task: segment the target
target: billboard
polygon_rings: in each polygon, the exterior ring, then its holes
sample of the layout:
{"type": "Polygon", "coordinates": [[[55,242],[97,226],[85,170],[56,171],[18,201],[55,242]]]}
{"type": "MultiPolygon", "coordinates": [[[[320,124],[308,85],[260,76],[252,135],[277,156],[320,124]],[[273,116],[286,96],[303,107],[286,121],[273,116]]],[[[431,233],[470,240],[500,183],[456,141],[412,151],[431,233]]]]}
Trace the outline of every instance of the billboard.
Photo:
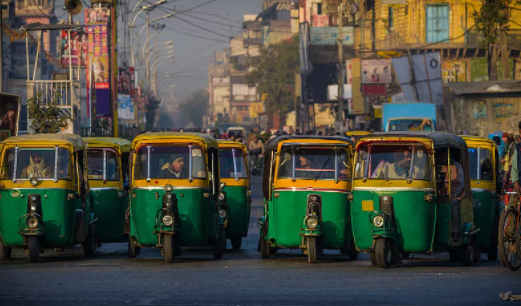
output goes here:
{"type": "Polygon", "coordinates": [[[362,84],[388,84],[392,83],[391,64],[391,59],[380,59],[378,60],[362,60],[362,84]]]}
{"type": "Polygon", "coordinates": [[[134,67],[119,67],[118,72],[118,92],[121,93],[125,93],[129,94],[134,92],[135,88],[135,74],[134,67]]]}
{"type": "Polygon", "coordinates": [[[68,31],[61,31],[60,54],[61,64],[67,67],[71,64],[74,66],[78,66],[78,59],[80,67],[87,67],[88,45],[88,37],[86,32],[80,31],[71,31],[71,43],[69,43],[68,38],[68,31]]]}
{"type": "Polygon", "coordinates": [[[354,44],[354,40],[353,27],[347,27],[343,27],[343,29],[340,36],[338,32],[338,27],[310,27],[310,45],[336,45],[337,39],[341,40],[344,46],[350,46],[354,44]]]}
{"type": "Polygon", "coordinates": [[[110,9],[107,7],[96,7],[94,8],[87,8],[85,11],[85,21],[87,25],[107,25],[110,19],[110,9]]]}
{"type": "Polygon", "coordinates": [[[130,95],[125,95],[119,94],[118,97],[118,118],[121,119],[134,120],[134,106],[130,95]]]}

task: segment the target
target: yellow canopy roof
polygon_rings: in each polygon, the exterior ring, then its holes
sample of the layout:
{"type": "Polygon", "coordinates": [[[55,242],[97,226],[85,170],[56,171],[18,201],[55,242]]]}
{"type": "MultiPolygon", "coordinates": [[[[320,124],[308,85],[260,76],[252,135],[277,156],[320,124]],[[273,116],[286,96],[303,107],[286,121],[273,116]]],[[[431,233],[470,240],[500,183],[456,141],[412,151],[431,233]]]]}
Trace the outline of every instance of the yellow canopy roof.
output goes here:
{"type": "Polygon", "coordinates": [[[85,139],[89,147],[118,147],[119,149],[122,153],[126,153],[130,152],[131,148],[131,143],[129,140],[120,138],[106,137],[87,137],[85,139]]]}
{"type": "Polygon", "coordinates": [[[241,143],[236,141],[224,140],[225,139],[221,140],[217,140],[217,141],[219,148],[228,147],[233,147],[240,148],[245,151],[246,150],[246,146],[245,145],[241,143]]]}
{"type": "Polygon", "coordinates": [[[496,143],[492,140],[488,138],[483,138],[478,136],[462,135],[460,136],[464,139],[467,144],[467,146],[472,147],[475,145],[481,144],[485,144],[493,147],[497,147],[496,143]]]}
{"type": "Polygon", "coordinates": [[[28,135],[16,136],[5,139],[2,143],[6,145],[25,145],[33,143],[43,145],[43,144],[51,146],[56,145],[68,145],[72,146],[74,151],[84,150],[85,144],[84,140],[80,136],[73,134],[34,134],[32,135],[28,135]]]}
{"type": "Polygon", "coordinates": [[[150,141],[151,140],[158,140],[162,139],[167,140],[189,140],[200,141],[205,142],[208,148],[218,148],[217,141],[213,137],[207,134],[199,133],[172,132],[151,132],[149,133],[145,133],[137,136],[132,142],[132,146],[135,146],[137,143],[150,141]]]}

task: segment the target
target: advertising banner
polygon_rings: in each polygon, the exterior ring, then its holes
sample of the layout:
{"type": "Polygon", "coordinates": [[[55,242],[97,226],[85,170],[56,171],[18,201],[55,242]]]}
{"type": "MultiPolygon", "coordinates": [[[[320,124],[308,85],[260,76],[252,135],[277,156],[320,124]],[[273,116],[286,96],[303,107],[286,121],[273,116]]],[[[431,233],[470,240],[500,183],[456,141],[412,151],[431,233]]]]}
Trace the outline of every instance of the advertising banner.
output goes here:
{"type": "Polygon", "coordinates": [[[88,45],[88,40],[87,33],[82,31],[75,31],[71,32],[71,43],[68,42],[68,31],[61,31],[60,55],[61,63],[68,68],[71,60],[74,67],[78,67],[78,59],[79,59],[81,67],[87,67],[88,45]],[[69,48],[71,48],[71,53],[69,57],[69,48]]]}
{"type": "Polygon", "coordinates": [[[85,21],[87,25],[107,25],[109,20],[110,20],[110,9],[106,7],[97,7],[93,8],[87,8],[85,11],[85,21]]]}
{"type": "Polygon", "coordinates": [[[342,42],[344,46],[350,46],[354,44],[353,27],[344,26],[340,37],[339,35],[337,27],[310,27],[310,45],[330,45],[334,46],[339,38],[342,42]]]}
{"type": "Polygon", "coordinates": [[[329,27],[329,15],[325,14],[319,15],[314,14],[312,17],[313,25],[313,27],[329,27]]]}
{"type": "Polygon", "coordinates": [[[134,81],[135,74],[134,67],[119,67],[118,72],[118,92],[121,93],[126,94],[124,93],[130,94],[134,92],[135,90],[134,83],[135,85],[135,79],[134,81]]]}
{"type": "Polygon", "coordinates": [[[119,96],[118,94],[118,118],[120,119],[124,119],[133,120],[134,118],[134,106],[132,102],[131,97],[130,95],[124,95],[120,94],[119,96]]]}
{"type": "Polygon", "coordinates": [[[391,59],[381,59],[379,60],[362,60],[362,84],[388,84],[392,83],[391,64],[391,59]]]}
{"type": "Polygon", "coordinates": [[[21,105],[20,100],[20,95],[9,94],[5,93],[0,93],[0,140],[3,140],[11,136],[18,136],[18,129],[21,105]]]}

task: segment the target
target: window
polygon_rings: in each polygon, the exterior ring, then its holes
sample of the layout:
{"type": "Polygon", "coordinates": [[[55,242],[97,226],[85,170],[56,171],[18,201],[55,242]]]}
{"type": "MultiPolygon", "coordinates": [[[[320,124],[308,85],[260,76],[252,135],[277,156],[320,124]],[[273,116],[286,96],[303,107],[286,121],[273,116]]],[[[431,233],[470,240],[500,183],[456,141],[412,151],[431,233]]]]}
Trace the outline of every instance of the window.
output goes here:
{"type": "Polygon", "coordinates": [[[139,147],[135,161],[134,174],[136,180],[151,178],[149,179],[189,179],[190,177],[196,179],[206,179],[207,175],[205,158],[201,147],[195,145],[189,146],[164,146],[156,145],[146,146],[139,147]]]}
{"type": "Polygon", "coordinates": [[[423,119],[396,119],[392,120],[389,120],[389,131],[422,131],[420,130],[427,131],[432,131],[432,126],[429,124],[425,124],[422,129],[421,126],[422,122],[423,124],[423,119]]]}
{"type": "Polygon", "coordinates": [[[332,180],[336,179],[341,180],[349,180],[351,177],[351,170],[348,153],[345,148],[304,147],[300,146],[287,146],[283,148],[279,158],[278,175],[278,179],[307,179],[332,180]]]}
{"type": "Polygon", "coordinates": [[[42,180],[53,180],[57,177],[58,180],[72,180],[72,171],[70,155],[67,149],[63,148],[11,148],[6,151],[4,158],[2,172],[2,179],[28,180],[32,178],[36,178],[42,180]],[[56,160],[59,163],[55,169],[56,160]]]}
{"type": "Polygon", "coordinates": [[[313,10],[314,14],[318,15],[322,15],[322,3],[313,3],[313,10]]]}
{"type": "Polygon", "coordinates": [[[479,148],[469,148],[469,160],[470,172],[471,180],[476,180],[493,181],[493,174],[492,153],[489,149],[479,148]]]}
{"type": "Polygon", "coordinates": [[[114,151],[110,150],[104,150],[101,149],[97,150],[88,150],[88,178],[91,180],[119,181],[119,164],[117,155],[114,151]]]}
{"type": "Polygon", "coordinates": [[[394,27],[394,20],[393,7],[390,6],[388,9],[388,28],[391,29],[394,27]]]}
{"type": "Polygon", "coordinates": [[[245,159],[242,151],[238,149],[232,148],[234,149],[225,149],[219,151],[220,175],[221,178],[247,178],[247,171],[245,163],[245,159]]]}
{"type": "Polygon", "coordinates": [[[359,148],[357,158],[355,165],[355,178],[360,179],[364,178],[371,179],[396,180],[414,179],[419,180],[431,180],[430,154],[425,146],[417,144],[397,145],[377,144],[364,144],[359,148]]]}
{"type": "Polygon", "coordinates": [[[431,43],[444,41],[449,39],[449,5],[426,5],[426,42],[431,43]]]}

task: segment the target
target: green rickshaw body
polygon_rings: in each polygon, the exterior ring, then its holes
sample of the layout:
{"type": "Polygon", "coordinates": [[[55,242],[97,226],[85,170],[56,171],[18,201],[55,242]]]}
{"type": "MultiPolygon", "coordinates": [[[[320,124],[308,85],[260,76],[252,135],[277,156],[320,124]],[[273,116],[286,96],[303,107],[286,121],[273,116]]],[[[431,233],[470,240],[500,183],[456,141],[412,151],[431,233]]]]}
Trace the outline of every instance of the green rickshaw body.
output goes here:
{"type": "Polygon", "coordinates": [[[274,198],[270,203],[269,214],[269,220],[271,220],[270,229],[268,236],[273,238],[277,248],[299,248],[302,244],[302,238],[301,234],[303,214],[307,209],[308,199],[309,195],[317,195],[321,196],[323,205],[321,217],[321,247],[325,249],[339,249],[345,246],[351,240],[350,213],[350,204],[347,200],[347,191],[333,190],[329,191],[287,190],[282,190],[274,189],[280,195],[274,198]]]}
{"type": "Polygon", "coordinates": [[[232,186],[226,185],[221,189],[226,195],[226,203],[229,208],[228,217],[228,224],[226,228],[226,235],[228,238],[235,237],[247,237],[250,218],[251,202],[251,196],[249,196],[249,188],[246,186],[232,186]]]}
{"type": "Polygon", "coordinates": [[[374,235],[373,234],[374,227],[369,216],[375,211],[381,211],[379,200],[381,196],[389,196],[393,197],[396,223],[396,235],[389,235],[394,238],[402,251],[413,253],[426,253],[431,250],[434,231],[434,226],[436,210],[435,204],[425,202],[424,198],[427,192],[425,191],[412,188],[406,192],[390,190],[388,191],[376,191],[359,189],[353,188],[353,201],[351,213],[354,234],[357,248],[361,251],[368,252],[373,248],[374,235]],[[361,209],[364,201],[368,206],[370,201],[374,206],[372,210],[367,210],[361,209]],[[422,219],[422,223],[417,221],[422,219]]]}
{"type": "Polygon", "coordinates": [[[352,141],[345,137],[286,136],[282,136],[271,140],[266,146],[267,154],[264,167],[263,190],[265,201],[264,216],[260,218],[261,228],[261,247],[265,242],[272,248],[292,248],[303,249],[308,255],[308,260],[311,264],[316,261],[315,248],[326,249],[339,249],[346,255],[351,245],[354,252],[350,253],[350,257],[356,258],[357,254],[354,248],[351,231],[350,204],[347,196],[351,190],[352,157],[352,141]],[[310,241],[310,237],[317,238],[310,241]]]}
{"type": "Polygon", "coordinates": [[[0,248],[7,248],[4,254],[11,254],[10,248],[29,248],[31,261],[38,261],[41,248],[63,248],[83,243],[86,256],[94,256],[94,234],[95,221],[87,188],[88,180],[84,175],[85,143],[78,135],[56,134],[47,135],[27,135],[8,138],[0,145],[1,155],[0,192],[0,248]],[[29,241],[33,241],[33,248],[30,247],[29,241]],[[38,240],[30,240],[36,236],[38,240]]]}
{"type": "Polygon", "coordinates": [[[497,238],[492,234],[496,233],[497,228],[498,210],[499,205],[496,192],[485,189],[477,189],[473,188],[472,192],[473,196],[474,212],[474,218],[476,225],[480,230],[478,237],[478,243],[481,249],[487,249],[491,244],[492,238],[497,238]]]}
{"type": "Polygon", "coordinates": [[[88,174],[90,191],[94,213],[97,219],[97,236],[100,243],[107,243],[126,242],[128,238],[125,228],[126,222],[125,216],[129,206],[128,187],[128,182],[126,176],[128,169],[129,154],[131,149],[131,142],[125,139],[104,137],[90,137],[85,139],[88,146],[88,174]]]}
{"type": "MultiPolygon", "coordinates": [[[[180,226],[176,227],[177,228],[182,246],[204,246],[208,244],[208,237],[215,237],[218,220],[218,216],[213,213],[215,210],[215,203],[208,198],[205,198],[204,194],[209,194],[209,188],[195,188],[185,189],[181,188],[176,188],[171,192],[177,196],[180,219],[180,226]]],[[[165,192],[163,189],[149,189],[135,188],[132,192],[132,203],[131,207],[132,221],[130,236],[136,237],[138,244],[142,246],[155,246],[158,241],[157,235],[154,231],[156,224],[156,213],[162,209],[162,199],[165,192]]]]}
{"type": "Polygon", "coordinates": [[[27,199],[28,195],[38,194],[41,198],[42,204],[43,227],[41,239],[42,246],[46,248],[63,247],[74,245],[74,234],[76,205],[75,200],[67,200],[68,194],[74,193],[74,190],[58,189],[3,189],[0,193],[1,197],[0,204],[0,231],[3,243],[8,247],[23,247],[26,243],[23,236],[20,233],[20,219],[27,214],[27,199]]]}
{"type": "Polygon", "coordinates": [[[210,135],[192,133],[146,133],[135,138],[132,144],[131,158],[132,162],[131,175],[129,222],[129,256],[136,257],[135,247],[157,247],[163,250],[166,262],[173,262],[171,247],[179,254],[182,246],[214,246],[214,258],[220,258],[223,253],[218,251],[222,243],[217,243],[224,235],[220,226],[219,203],[219,161],[217,143],[210,135]]]}

